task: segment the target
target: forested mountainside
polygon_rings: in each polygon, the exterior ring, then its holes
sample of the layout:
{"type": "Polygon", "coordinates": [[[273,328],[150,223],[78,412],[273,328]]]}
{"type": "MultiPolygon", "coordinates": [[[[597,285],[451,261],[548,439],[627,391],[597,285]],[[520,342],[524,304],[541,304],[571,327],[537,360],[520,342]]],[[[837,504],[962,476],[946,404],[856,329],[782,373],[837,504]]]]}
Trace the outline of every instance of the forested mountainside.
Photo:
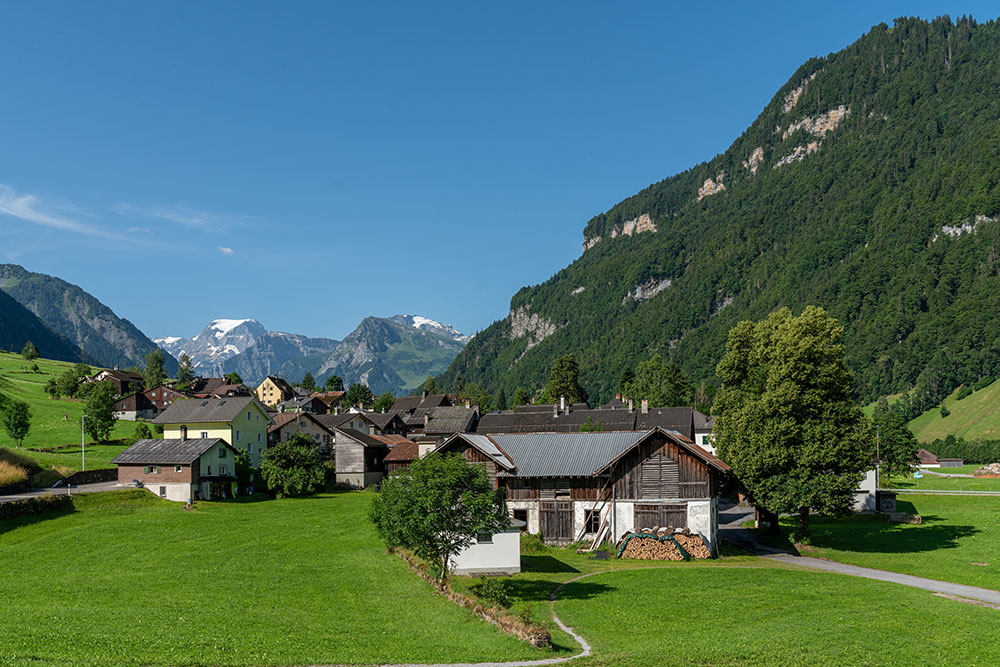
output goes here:
{"type": "Polygon", "coordinates": [[[915,399],[933,405],[958,384],[1000,375],[1000,187],[1000,25],[943,17],[930,22],[899,18],[892,27],[881,24],[842,51],[803,63],[750,126],[723,154],[649,187],[590,220],[584,229],[583,256],[542,284],[521,289],[511,300],[509,315],[475,336],[440,379],[447,388],[459,371],[465,382],[480,382],[490,391],[540,387],[558,353],[574,352],[592,402],[613,395],[622,370],[658,352],[674,360],[692,380],[712,379],[729,330],[739,320],[761,318],[780,306],[821,305],[844,324],[848,361],[855,373],[857,399],[867,401],[916,386],[915,399]]]}
{"type": "MultiPolygon", "coordinates": [[[[117,316],[112,310],[81,288],[56,277],[28,271],[17,264],[0,264],[0,288],[39,318],[47,327],[76,345],[96,364],[106,367],[119,366],[123,368],[132,366],[145,367],[145,354],[156,348],[155,344],[130,322],[117,316]]],[[[176,373],[177,361],[167,354],[166,365],[168,373],[176,373]]],[[[44,356],[59,359],[43,349],[39,346],[44,356]]]]}
{"type": "Polygon", "coordinates": [[[0,289],[0,349],[10,352],[20,353],[26,342],[31,341],[45,358],[74,362],[88,360],[82,351],[72,343],[49,329],[37,316],[0,289]]]}

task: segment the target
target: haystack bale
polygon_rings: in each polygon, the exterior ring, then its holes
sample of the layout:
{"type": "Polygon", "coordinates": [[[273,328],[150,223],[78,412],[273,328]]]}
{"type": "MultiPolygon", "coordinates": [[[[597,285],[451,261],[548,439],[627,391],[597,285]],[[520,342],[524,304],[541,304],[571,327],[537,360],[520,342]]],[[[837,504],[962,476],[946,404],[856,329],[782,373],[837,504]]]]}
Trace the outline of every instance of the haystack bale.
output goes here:
{"type": "Polygon", "coordinates": [[[711,552],[700,535],[692,534],[688,530],[688,534],[675,534],[673,537],[688,554],[694,558],[703,559],[712,558],[711,552]]]}

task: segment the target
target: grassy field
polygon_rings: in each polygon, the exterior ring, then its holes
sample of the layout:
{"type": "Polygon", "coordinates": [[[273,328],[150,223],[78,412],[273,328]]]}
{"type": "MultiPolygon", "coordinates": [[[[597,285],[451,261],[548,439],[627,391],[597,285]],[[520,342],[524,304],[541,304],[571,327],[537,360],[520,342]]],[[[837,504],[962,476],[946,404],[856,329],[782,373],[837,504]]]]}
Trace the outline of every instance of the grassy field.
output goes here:
{"type": "MultiPolygon", "coordinates": [[[[857,515],[844,519],[812,518],[812,546],[800,548],[801,553],[846,563],[992,589],[1000,591],[1000,497],[909,495],[900,495],[897,500],[897,510],[921,515],[923,524],[888,524],[881,515],[857,515]]],[[[793,526],[793,519],[782,519],[782,529],[787,533],[793,526]]]]}
{"type": "Polygon", "coordinates": [[[951,435],[961,436],[967,439],[983,438],[992,439],[1000,439],[1000,380],[972,394],[961,400],[957,400],[957,390],[953,392],[944,401],[951,413],[948,417],[941,418],[939,407],[934,407],[909,422],[909,426],[916,437],[922,442],[928,442],[951,435]]]}
{"type": "MultiPolygon", "coordinates": [[[[912,490],[987,491],[994,491],[1000,493],[1000,478],[956,478],[942,477],[924,472],[921,479],[895,477],[889,479],[883,478],[883,487],[912,490]]],[[[980,466],[971,466],[972,471],[980,466]]],[[[996,500],[1000,503],[1000,497],[996,500]]]]}
{"type": "Polygon", "coordinates": [[[677,567],[664,569],[622,571],[590,577],[564,587],[556,607],[561,619],[589,640],[596,655],[574,665],[782,665],[989,664],[1000,651],[1000,636],[995,632],[1000,612],[941,599],[923,591],[841,575],[774,568],[677,567]]]}
{"type": "MultiPolygon", "coordinates": [[[[63,451],[58,454],[47,454],[21,450],[44,466],[64,465],[73,470],[80,469],[80,419],[84,410],[84,402],[71,399],[51,399],[44,390],[44,386],[49,378],[61,374],[73,364],[42,359],[35,360],[39,368],[39,373],[28,371],[28,364],[18,355],[0,352],[0,393],[12,398],[28,402],[31,412],[31,429],[24,443],[25,448],[50,447],[65,444],[76,444],[75,457],[71,452],[63,451]]],[[[94,464],[90,464],[88,447],[88,468],[107,467],[108,461],[123,448],[118,447],[116,452],[94,450],[94,464]]],[[[111,434],[111,438],[119,438],[134,434],[136,425],[132,422],[119,421],[111,434]]],[[[0,447],[14,448],[15,444],[9,437],[4,429],[0,428],[0,447]]]]}
{"type": "Polygon", "coordinates": [[[508,636],[436,594],[397,557],[386,554],[365,516],[371,494],[354,492],[309,499],[228,503],[198,503],[192,512],[139,489],[77,497],[77,511],[63,516],[0,521],[0,561],[11,576],[0,577],[0,597],[4,602],[4,630],[0,639],[0,664],[164,664],[267,665],[538,658],[549,654],[508,636]]]}

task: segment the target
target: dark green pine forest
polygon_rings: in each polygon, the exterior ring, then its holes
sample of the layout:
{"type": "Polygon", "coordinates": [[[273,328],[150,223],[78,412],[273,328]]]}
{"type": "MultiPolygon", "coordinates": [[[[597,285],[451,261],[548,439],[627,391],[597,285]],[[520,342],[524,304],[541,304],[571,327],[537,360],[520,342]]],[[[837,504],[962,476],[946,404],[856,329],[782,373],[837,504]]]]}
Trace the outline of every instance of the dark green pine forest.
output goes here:
{"type": "Polygon", "coordinates": [[[811,303],[825,308],[847,328],[844,339],[859,401],[912,389],[913,410],[933,405],[957,385],[1000,376],[1000,24],[942,17],[931,21],[899,19],[891,26],[880,24],[844,50],[803,64],[727,152],[651,186],[587,222],[583,241],[593,243],[580,258],[540,285],[523,288],[510,300],[511,315],[477,334],[438,381],[448,388],[457,373],[495,393],[542,387],[558,354],[575,353],[591,404],[614,395],[622,371],[657,353],[679,365],[691,381],[719,382],[714,373],[730,328],[741,319],[759,319],[783,305],[797,312],[811,303]]]}

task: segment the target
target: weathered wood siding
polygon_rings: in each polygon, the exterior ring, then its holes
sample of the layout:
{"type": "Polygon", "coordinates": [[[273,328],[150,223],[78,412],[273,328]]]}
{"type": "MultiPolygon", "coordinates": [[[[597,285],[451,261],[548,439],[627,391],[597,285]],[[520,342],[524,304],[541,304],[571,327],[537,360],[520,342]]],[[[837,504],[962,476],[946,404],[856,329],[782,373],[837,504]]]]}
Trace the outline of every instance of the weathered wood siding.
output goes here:
{"type": "Polygon", "coordinates": [[[364,445],[353,438],[339,432],[336,434],[335,449],[335,468],[337,473],[362,473],[366,471],[365,464],[365,449],[364,445]]]}
{"type": "Polygon", "coordinates": [[[488,456],[484,454],[477,449],[463,442],[459,442],[451,446],[449,451],[461,454],[468,462],[476,464],[482,464],[485,468],[489,476],[492,487],[495,491],[498,487],[498,465],[488,456]]]}
{"type": "Polygon", "coordinates": [[[616,497],[623,500],[632,499],[636,500],[669,498],[688,499],[709,499],[715,491],[710,467],[663,436],[655,435],[617,462],[614,471],[616,497]],[[645,475],[646,484],[642,483],[645,475]]]}

